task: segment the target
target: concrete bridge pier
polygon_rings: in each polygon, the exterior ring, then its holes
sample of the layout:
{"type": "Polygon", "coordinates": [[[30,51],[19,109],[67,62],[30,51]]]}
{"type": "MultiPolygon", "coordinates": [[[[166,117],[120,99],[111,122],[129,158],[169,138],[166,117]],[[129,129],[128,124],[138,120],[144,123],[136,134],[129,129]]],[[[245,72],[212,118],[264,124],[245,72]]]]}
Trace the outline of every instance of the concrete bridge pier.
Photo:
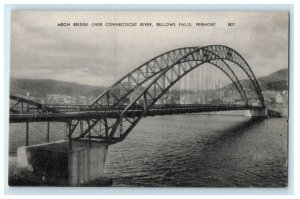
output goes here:
{"type": "Polygon", "coordinates": [[[268,116],[268,112],[267,108],[263,108],[265,109],[251,109],[245,110],[244,115],[244,116],[251,117],[264,117],[268,116]]]}
{"type": "Polygon", "coordinates": [[[269,112],[267,108],[263,108],[265,109],[255,109],[237,110],[222,111],[208,112],[204,112],[201,114],[218,115],[222,115],[237,116],[254,117],[265,117],[269,115],[269,112]]]}
{"type": "Polygon", "coordinates": [[[23,167],[28,166],[32,168],[34,173],[41,177],[41,180],[46,180],[52,185],[62,185],[75,186],[84,184],[99,178],[103,177],[103,172],[108,150],[108,144],[97,141],[85,141],[81,140],[77,141],[72,141],[70,146],[69,141],[64,140],[61,141],[18,148],[17,155],[18,166],[23,167]]]}

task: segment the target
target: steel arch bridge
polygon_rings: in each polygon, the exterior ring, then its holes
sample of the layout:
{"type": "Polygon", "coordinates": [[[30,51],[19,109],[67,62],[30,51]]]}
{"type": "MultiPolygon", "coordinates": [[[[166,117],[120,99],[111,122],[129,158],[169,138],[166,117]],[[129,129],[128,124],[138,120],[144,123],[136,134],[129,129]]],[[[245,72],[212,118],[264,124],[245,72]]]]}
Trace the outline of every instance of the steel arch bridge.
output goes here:
{"type": "Polygon", "coordinates": [[[218,68],[228,76],[240,94],[247,108],[249,105],[249,101],[239,79],[231,67],[226,61],[234,63],[241,68],[250,80],[254,87],[262,108],[265,108],[264,99],[260,87],[254,74],[246,60],[236,51],[226,46],[220,45],[209,45],[211,46],[197,47],[189,47],[181,48],[169,51],[155,57],[125,75],[93,101],[92,105],[106,106],[104,105],[120,106],[124,98],[133,93],[135,97],[121,112],[114,125],[113,125],[109,134],[109,139],[113,139],[114,135],[119,127],[119,132],[124,132],[119,135],[121,140],[125,138],[139,121],[146,115],[148,110],[154,106],[158,99],[162,97],[174,84],[191,71],[205,63],[208,63],[218,68]],[[143,100],[143,113],[130,121],[126,116],[133,106],[134,107],[139,100],[143,100]],[[124,129],[124,121],[129,122],[128,128],[124,129]]]}
{"type": "MultiPolygon", "coordinates": [[[[81,107],[79,109],[88,112],[92,110],[98,112],[111,110],[112,115],[99,116],[99,114],[89,114],[85,117],[74,117],[68,120],[67,125],[69,139],[82,139],[87,138],[99,139],[109,143],[115,143],[124,140],[131,131],[144,116],[156,114],[155,110],[166,107],[157,105],[158,100],[173,86],[186,75],[198,67],[204,64],[209,64],[214,67],[216,67],[221,71],[229,78],[240,95],[244,105],[235,107],[235,109],[265,108],[265,102],[260,87],[254,74],[246,60],[236,51],[229,47],[221,45],[211,45],[202,47],[185,47],[172,50],[159,55],[146,62],[128,73],[121,78],[97,97],[89,106],[81,107]],[[246,92],[232,64],[237,65],[250,81],[260,102],[260,107],[252,107],[246,94],[246,92]],[[93,130],[98,123],[100,126],[100,130],[93,130]],[[79,131],[76,137],[74,132],[79,125],[79,131]]],[[[62,112],[60,107],[46,107],[46,110],[54,110],[52,114],[62,112]]],[[[217,107],[217,110],[228,110],[228,107],[217,107]]],[[[212,108],[211,111],[216,110],[212,108]]]]}

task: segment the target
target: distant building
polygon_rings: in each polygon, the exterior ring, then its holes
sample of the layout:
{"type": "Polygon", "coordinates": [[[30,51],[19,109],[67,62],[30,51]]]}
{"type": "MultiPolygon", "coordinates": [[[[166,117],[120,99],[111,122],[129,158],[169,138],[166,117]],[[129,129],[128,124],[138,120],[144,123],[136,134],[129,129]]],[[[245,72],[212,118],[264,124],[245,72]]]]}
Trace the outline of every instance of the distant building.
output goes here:
{"type": "Polygon", "coordinates": [[[54,94],[48,94],[46,97],[46,102],[49,104],[76,104],[76,98],[71,96],[66,95],[54,94]]]}
{"type": "Polygon", "coordinates": [[[79,104],[87,104],[88,100],[87,102],[87,97],[83,96],[77,96],[76,99],[76,103],[79,104]]]}
{"type": "Polygon", "coordinates": [[[264,91],[263,94],[265,101],[267,107],[287,107],[288,105],[288,91],[286,90],[282,91],[266,90],[268,91],[264,91]]]}
{"type": "Polygon", "coordinates": [[[279,104],[283,103],[283,101],[282,97],[280,93],[277,93],[276,98],[276,103],[279,104]]]}

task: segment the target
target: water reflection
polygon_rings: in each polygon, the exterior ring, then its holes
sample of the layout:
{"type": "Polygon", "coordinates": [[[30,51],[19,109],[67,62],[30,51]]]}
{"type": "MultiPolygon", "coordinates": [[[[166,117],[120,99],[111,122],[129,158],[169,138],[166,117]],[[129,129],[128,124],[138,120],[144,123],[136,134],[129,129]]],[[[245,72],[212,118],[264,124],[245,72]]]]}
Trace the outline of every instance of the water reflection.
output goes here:
{"type": "Polygon", "coordinates": [[[255,186],[260,187],[264,186],[271,187],[285,186],[287,179],[287,172],[286,161],[287,155],[286,128],[284,119],[240,118],[216,116],[194,115],[190,117],[184,117],[174,116],[170,118],[151,118],[140,126],[126,142],[116,145],[110,149],[106,168],[106,172],[112,174],[114,181],[114,186],[186,186],[197,187],[201,186],[208,187],[230,187],[234,186],[243,187],[255,186]],[[278,136],[283,133],[286,136],[278,136]],[[269,129],[271,125],[273,129],[269,129]]]}

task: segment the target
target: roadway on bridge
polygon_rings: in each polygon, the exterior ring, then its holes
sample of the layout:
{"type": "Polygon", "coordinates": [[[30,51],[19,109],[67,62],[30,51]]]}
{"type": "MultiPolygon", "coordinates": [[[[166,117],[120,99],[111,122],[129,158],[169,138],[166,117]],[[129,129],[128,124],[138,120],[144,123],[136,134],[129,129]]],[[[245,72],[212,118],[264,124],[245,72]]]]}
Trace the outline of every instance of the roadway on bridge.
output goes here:
{"type": "MultiPolygon", "coordinates": [[[[103,109],[93,109],[83,109],[79,110],[74,108],[75,112],[70,110],[66,112],[54,113],[41,113],[35,112],[20,114],[10,114],[10,123],[33,122],[43,122],[47,121],[62,122],[67,122],[71,120],[77,119],[112,118],[118,118],[123,110],[121,109],[109,109],[111,108],[103,109]]],[[[235,110],[244,110],[249,109],[249,107],[238,105],[210,105],[195,104],[191,105],[174,105],[160,106],[156,106],[144,112],[141,106],[135,109],[131,109],[126,112],[124,116],[129,118],[141,116],[141,115],[146,116],[166,115],[177,114],[195,113],[206,112],[226,111],[235,110]]],[[[259,109],[259,107],[251,107],[251,109],[259,109]]]]}

